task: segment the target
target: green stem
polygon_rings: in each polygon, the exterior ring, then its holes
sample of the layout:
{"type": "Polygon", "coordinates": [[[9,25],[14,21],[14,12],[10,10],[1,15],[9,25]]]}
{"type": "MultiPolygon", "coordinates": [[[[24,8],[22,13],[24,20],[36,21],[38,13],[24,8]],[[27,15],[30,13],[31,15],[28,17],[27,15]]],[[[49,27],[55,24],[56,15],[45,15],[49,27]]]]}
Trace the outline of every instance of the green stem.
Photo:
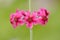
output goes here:
{"type": "MultiPolygon", "coordinates": [[[[29,10],[31,13],[31,0],[29,0],[29,10]]],[[[30,40],[32,40],[32,29],[30,29],[30,40]]]]}
{"type": "Polygon", "coordinates": [[[30,28],[30,40],[32,40],[32,30],[30,28]]]}

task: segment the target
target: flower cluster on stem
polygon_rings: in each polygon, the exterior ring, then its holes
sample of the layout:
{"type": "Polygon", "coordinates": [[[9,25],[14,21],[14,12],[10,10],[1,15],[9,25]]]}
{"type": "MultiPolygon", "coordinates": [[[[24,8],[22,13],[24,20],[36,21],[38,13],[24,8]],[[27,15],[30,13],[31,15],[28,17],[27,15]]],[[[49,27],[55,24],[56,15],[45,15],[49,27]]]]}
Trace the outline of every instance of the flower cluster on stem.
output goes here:
{"type": "Polygon", "coordinates": [[[10,17],[10,23],[12,24],[13,28],[15,28],[19,25],[23,25],[26,24],[26,27],[32,29],[33,27],[33,25],[42,24],[40,25],[45,25],[48,21],[49,12],[44,8],[42,8],[37,11],[32,12],[32,13],[31,15],[30,11],[18,10],[17,8],[16,12],[11,14],[10,17]]]}

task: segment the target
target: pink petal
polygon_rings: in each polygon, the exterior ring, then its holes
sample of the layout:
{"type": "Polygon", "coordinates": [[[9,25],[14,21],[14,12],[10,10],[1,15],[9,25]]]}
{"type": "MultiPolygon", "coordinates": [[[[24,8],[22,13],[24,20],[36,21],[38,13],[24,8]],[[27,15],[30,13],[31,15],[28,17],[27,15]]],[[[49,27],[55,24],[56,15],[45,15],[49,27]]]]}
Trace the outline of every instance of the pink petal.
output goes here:
{"type": "Polygon", "coordinates": [[[24,21],[23,20],[19,20],[19,24],[22,25],[24,25],[24,21]]]}
{"type": "Polygon", "coordinates": [[[20,12],[19,11],[18,7],[16,10],[16,13],[20,12]]]}
{"type": "Polygon", "coordinates": [[[13,28],[16,28],[18,25],[18,23],[13,22],[13,25],[12,23],[13,28]]]}
{"type": "Polygon", "coordinates": [[[37,12],[35,10],[32,14],[33,17],[37,17],[37,12]]]}
{"type": "Polygon", "coordinates": [[[26,15],[29,16],[30,16],[30,11],[26,11],[26,15]]]}
{"type": "Polygon", "coordinates": [[[14,21],[14,14],[11,14],[10,17],[10,21],[12,25],[14,21]]]}
{"type": "Polygon", "coordinates": [[[39,9],[37,13],[38,13],[38,16],[48,16],[49,14],[49,12],[44,8],[40,8],[42,9],[39,9]]]}
{"type": "Polygon", "coordinates": [[[40,17],[38,20],[38,23],[42,25],[44,25],[48,22],[48,18],[46,21],[42,20],[44,18],[40,17]]]}
{"type": "Polygon", "coordinates": [[[28,23],[26,24],[27,28],[28,28],[32,29],[33,27],[33,23],[28,23]]]}
{"type": "Polygon", "coordinates": [[[38,24],[38,19],[37,18],[33,20],[35,21],[33,22],[35,26],[36,25],[38,24]]]}

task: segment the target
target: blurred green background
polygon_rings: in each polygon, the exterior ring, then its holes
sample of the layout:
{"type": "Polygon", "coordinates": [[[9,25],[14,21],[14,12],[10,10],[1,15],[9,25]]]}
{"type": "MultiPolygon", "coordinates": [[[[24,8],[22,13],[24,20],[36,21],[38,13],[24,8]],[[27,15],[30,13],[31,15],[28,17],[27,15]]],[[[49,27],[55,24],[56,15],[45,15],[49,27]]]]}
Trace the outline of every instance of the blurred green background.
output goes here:
{"type": "MultiPolygon", "coordinates": [[[[29,10],[29,3],[28,5],[29,1],[28,3],[29,0],[0,0],[0,40],[30,40],[30,32],[28,31],[30,31],[27,27],[26,29],[26,25],[20,26],[18,26],[15,30],[10,23],[9,18],[10,14],[16,11],[16,8],[19,8],[21,10],[29,10]]],[[[34,26],[32,30],[33,30],[33,40],[60,40],[60,17],[59,19],[60,15],[60,0],[31,0],[31,9],[32,11],[37,10],[42,7],[43,7],[49,10],[50,14],[49,19],[49,23],[48,21],[47,25],[43,26],[39,25],[34,26]]]]}

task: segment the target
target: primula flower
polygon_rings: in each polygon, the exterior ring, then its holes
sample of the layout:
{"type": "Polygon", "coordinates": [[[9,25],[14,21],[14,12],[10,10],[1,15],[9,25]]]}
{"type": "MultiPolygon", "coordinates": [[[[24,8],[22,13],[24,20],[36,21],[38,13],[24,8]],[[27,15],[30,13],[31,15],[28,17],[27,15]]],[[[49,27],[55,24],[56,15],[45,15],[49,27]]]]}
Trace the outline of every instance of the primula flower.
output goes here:
{"type": "Polygon", "coordinates": [[[44,8],[40,8],[42,9],[39,9],[37,13],[39,17],[40,16],[48,16],[49,14],[49,12],[44,8]]]}
{"type": "Polygon", "coordinates": [[[37,22],[36,16],[33,12],[33,14],[30,14],[29,10],[27,13],[27,16],[25,18],[25,22],[27,27],[31,29],[32,29],[33,25],[38,23],[37,22]]]}
{"type": "Polygon", "coordinates": [[[24,23],[23,18],[22,20],[22,15],[17,13],[13,14],[11,14],[10,17],[10,21],[14,28],[17,28],[15,27],[19,25],[17,24],[23,25],[24,23]]]}
{"type": "Polygon", "coordinates": [[[27,17],[28,15],[27,11],[16,9],[16,13],[21,14],[24,21],[26,15],[27,17]]]}
{"type": "Polygon", "coordinates": [[[39,9],[37,13],[38,17],[38,23],[43,25],[47,23],[48,21],[48,17],[49,13],[46,9],[42,8],[40,10],[39,9]]]}
{"type": "Polygon", "coordinates": [[[43,25],[47,23],[48,21],[48,17],[44,16],[42,16],[38,18],[38,23],[43,25]]]}
{"type": "Polygon", "coordinates": [[[22,14],[24,17],[27,16],[27,13],[23,10],[16,9],[16,13],[22,14]]]}

